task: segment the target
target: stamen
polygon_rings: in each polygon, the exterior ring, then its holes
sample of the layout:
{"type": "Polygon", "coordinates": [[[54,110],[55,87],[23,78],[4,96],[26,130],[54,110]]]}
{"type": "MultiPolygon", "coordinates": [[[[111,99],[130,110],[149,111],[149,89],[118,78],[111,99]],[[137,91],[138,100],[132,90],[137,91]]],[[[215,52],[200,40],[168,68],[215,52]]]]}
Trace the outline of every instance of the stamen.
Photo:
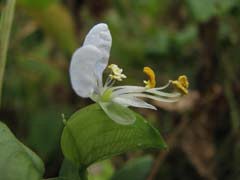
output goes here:
{"type": "Polygon", "coordinates": [[[125,75],[121,72],[123,72],[123,69],[119,68],[116,64],[112,64],[107,67],[110,69],[111,69],[111,74],[109,76],[110,78],[118,81],[122,81],[123,79],[127,78],[126,75],[125,75]]]}
{"type": "Polygon", "coordinates": [[[145,81],[147,80],[142,81],[147,85],[144,87],[149,88],[154,88],[156,85],[155,74],[153,70],[149,67],[144,67],[143,72],[148,76],[149,80],[145,81]]]}
{"type": "Polygon", "coordinates": [[[172,81],[172,84],[179,90],[184,94],[188,94],[188,90],[189,84],[187,77],[188,76],[182,75],[178,77],[178,80],[172,81]]]}

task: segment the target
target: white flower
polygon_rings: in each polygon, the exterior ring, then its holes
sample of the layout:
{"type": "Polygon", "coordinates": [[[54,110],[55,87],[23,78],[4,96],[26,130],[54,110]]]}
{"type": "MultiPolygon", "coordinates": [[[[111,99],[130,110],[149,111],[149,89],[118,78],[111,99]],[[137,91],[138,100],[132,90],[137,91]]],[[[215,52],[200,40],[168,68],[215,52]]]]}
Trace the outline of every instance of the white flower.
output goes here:
{"type": "Polygon", "coordinates": [[[144,72],[149,76],[149,80],[143,82],[147,85],[145,86],[118,86],[114,87],[113,84],[117,81],[121,81],[126,78],[121,68],[114,64],[109,65],[108,67],[111,71],[105,83],[103,85],[102,75],[108,64],[110,49],[111,49],[112,39],[110,32],[107,25],[103,23],[101,23],[94,26],[87,35],[82,47],[81,47],[75,51],[72,57],[70,67],[70,77],[72,86],[75,92],[80,96],[84,98],[89,98],[98,103],[109,117],[117,123],[126,125],[134,123],[136,119],[135,114],[127,108],[130,106],[144,108],[155,109],[157,108],[139,98],[145,98],[165,102],[176,102],[182,95],[187,93],[188,84],[186,76],[180,76],[178,80],[174,81],[169,81],[164,87],[155,87],[156,84],[154,71],[150,67],[145,67],[144,72]],[[168,93],[161,91],[167,88],[171,84],[175,86],[180,92],[168,93]]]}

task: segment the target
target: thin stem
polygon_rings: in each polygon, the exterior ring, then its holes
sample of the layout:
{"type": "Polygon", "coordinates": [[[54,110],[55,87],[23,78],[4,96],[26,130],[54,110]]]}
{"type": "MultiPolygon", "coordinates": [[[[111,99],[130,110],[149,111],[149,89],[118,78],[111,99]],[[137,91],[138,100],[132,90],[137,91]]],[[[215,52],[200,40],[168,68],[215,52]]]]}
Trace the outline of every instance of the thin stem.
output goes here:
{"type": "Polygon", "coordinates": [[[0,103],[1,105],[2,90],[4,74],[5,70],[7,55],[7,51],[9,42],[9,38],[13,20],[15,7],[16,0],[8,0],[6,6],[5,10],[2,13],[0,24],[0,103]]]}
{"type": "Polygon", "coordinates": [[[88,173],[85,167],[79,169],[79,174],[80,180],[88,180],[88,173]]]}

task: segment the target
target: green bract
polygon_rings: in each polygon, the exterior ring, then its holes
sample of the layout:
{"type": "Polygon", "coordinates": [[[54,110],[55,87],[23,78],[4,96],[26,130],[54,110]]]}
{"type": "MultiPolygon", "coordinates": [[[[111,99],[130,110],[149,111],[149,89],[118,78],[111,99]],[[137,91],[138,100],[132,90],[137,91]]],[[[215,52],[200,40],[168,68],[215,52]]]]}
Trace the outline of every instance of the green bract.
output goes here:
{"type": "Polygon", "coordinates": [[[86,167],[95,162],[101,160],[106,159],[111,157],[125,152],[134,150],[138,149],[153,148],[165,148],[166,144],[157,130],[150,125],[143,117],[136,113],[131,112],[135,114],[136,118],[135,123],[128,125],[124,125],[118,124],[111,120],[104,112],[101,107],[97,104],[93,104],[76,112],[67,122],[64,128],[61,140],[61,144],[63,152],[66,158],[70,160],[76,164],[79,168],[86,167]]]}

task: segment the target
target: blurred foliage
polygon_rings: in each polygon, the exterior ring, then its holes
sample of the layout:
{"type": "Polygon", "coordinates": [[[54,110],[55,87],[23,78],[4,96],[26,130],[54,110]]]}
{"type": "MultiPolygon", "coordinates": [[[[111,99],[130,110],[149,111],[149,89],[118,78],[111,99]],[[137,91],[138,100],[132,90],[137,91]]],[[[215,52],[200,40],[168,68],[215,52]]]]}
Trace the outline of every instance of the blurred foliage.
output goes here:
{"type": "MultiPolygon", "coordinates": [[[[240,178],[239,161],[240,100],[239,96],[240,90],[239,76],[240,68],[239,52],[240,44],[240,0],[232,0],[111,0],[88,1],[68,0],[18,0],[15,18],[10,39],[8,58],[4,80],[2,106],[0,112],[0,117],[24,143],[33,149],[43,158],[46,168],[45,178],[57,177],[63,157],[59,149],[60,135],[63,127],[61,115],[63,112],[66,116],[91,102],[77,97],[71,89],[68,74],[68,66],[71,55],[75,48],[80,46],[87,31],[95,24],[99,22],[104,22],[108,23],[113,39],[113,45],[109,62],[118,64],[128,76],[126,83],[142,85],[142,80],[146,78],[142,72],[143,66],[150,66],[154,68],[157,75],[158,85],[162,85],[170,79],[174,79],[181,74],[186,74],[189,78],[192,91],[188,96],[179,103],[169,107],[161,104],[156,104],[164,110],[155,111],[141,110],[141,113],[163,132],[169,145],[169,150],[160,152],[142,152],[130,153],[113,159],[112,164],[117,173],[124,170],[125,162],[139,155],[152,154],[154,162],[149,170],[148,174],[154,174],[153,178],[166,180],[179,179],[218,179],[231,180],[240,178]],[[158,170],[151,172],[154,167],[158,170]]],[[[149,161],[143,162],[141,166],[149,167],[149,161]]],[[[2,0],[0,6],[1,13],[5,2],[2,0]]]]}
{"type": "Polygon", "coordinates": [[[144,156],[146,157],[137,158],[139,159],[132,160],[126,163],[126,165],[121,169],[116,172],[111,179],[114,180],[123,180],[121,179],[130,180],[134,180],[132,179],[141,180],[145,180],[147,177],[153,163],[153,158],[149,156],[144,156]]]}
{"type": "MultiPolygon", "coordinates": [[[[110,160],[106,160],[94,164],[89,167],[88,170],[88,179],[91,180],[103,180],[110,179],[113,174],[114,169],[113,168],[111,163],[110,160]]],[[[76,165],[65,159],[60,170],[59,177],[60,177],[71,180],[80,180],[78,169],[76,165]]]]}
{"type": "Polygon", "coordinates": [[[114,172],[114,168],[110,160],[105,160],[100,162],[99,162],[93,165],[88,168],[89,175],[88,176],[89,180],[103,180],[110,179],[112,176],[114,172]]]}
{"type": "Polygon", "coordinates": [[[71,53],[77,46],[76,39],[74,31],[74,25],[71,16],[65,7],[60,4],[57,4],[55,1],[51,0],[36,1],[28,0],[20,0],[19,3],[26,11],[26,13],[33,17],[42,29],[55,41],[59,44],[59,48],[60,46],[66,53],[71,54],[71,53]]]}
{"type": "Polygon", "coordinates": [[[6,7],[3,10],[1,14],[0,23],[0,106],[1,104],[2,94],[2,90],[4,75],[6,63],[8,46],[9,42],[9,39],[12,25],[14,14],[16,1],[14,0],[10,0],[6,3],[6,7]]]}

